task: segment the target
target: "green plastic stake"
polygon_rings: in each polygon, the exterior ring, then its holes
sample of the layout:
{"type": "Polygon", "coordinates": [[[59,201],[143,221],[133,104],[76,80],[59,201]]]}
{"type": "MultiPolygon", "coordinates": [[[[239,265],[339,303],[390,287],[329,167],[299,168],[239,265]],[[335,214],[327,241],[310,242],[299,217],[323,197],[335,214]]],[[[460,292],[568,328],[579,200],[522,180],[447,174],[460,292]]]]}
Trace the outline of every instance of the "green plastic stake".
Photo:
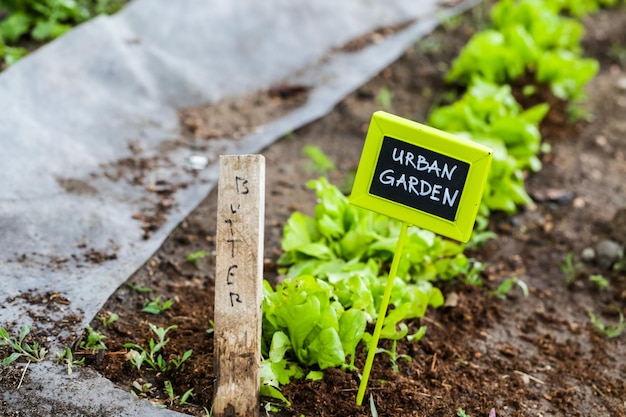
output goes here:
{"type": "Polygon", "coordinates": [[[358,406],[362,405],[365,392],[376,352],[388,306],[394,282],[397,272],[407,234],[408,224],[403,222],[401,230],[395,250],[385,290],[381,304],[372,339],[370,345],[362,377],[357,395],[356,402],[358,406]]]}

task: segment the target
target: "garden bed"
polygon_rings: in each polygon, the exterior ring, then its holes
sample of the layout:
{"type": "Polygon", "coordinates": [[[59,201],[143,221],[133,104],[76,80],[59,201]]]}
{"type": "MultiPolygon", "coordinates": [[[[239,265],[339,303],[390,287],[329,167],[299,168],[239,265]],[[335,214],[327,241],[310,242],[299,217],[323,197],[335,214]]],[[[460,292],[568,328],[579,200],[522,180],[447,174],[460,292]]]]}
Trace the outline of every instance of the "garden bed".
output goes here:
{"type": "MultiPolygon", "coordinates": [[[[460,407],[473,416],[487,416],[493,407],[502,416],[568,415],[573,416],[626,416],[626,336],[609,339],[590,324],[589,311],[607,323],[616,323],[626,304],[626,274],[594,260],[582,261],[584,251],[607,239],[626,244],[626,160],[626,124],[623,118],[626,107],[626,10],[617,11],[601,12],[586,20],[584,48],[601,62],[601,71],[589,86],[589,120],[567,125],[565,109],[556,105],[542,127],[544,141],[551,145],[551,151],[542,155],[543,169],[527,178],[527,190],[536,203],[513,216],[492,214],[489,228],[499,235],[470,254],[488,265],[482,275],[484,287],[447,283],[442,289],[449,303],[408,324],[414,331],[423,324],[429,329],[420,342],[398,341],[397,353],[411,356],[412,360],[399,359],[399,372],[393,372],[388,354],[377,354],[368,389],[380,416],[453,416],[460,407]],[[505,300],[490,295],[504,279],[512,277],[520,278],[531,288],[528,298],[513,290],[505,300]],[[601,274],[610,284],[603,290],[587,278],[601,274]],[[563,268],[570,253],[572,269],[563,268]]],[[[91,326],[106,336],[107,349],[90,354],[76,346],[77,355],[121,388],[190,415],[205,415],[212,401],[214,377],[211,326],[213,298],[216,196],[213,192],[171,235],[157,253],[111,297],[91,326]],[[173,358],[192,348],[194,353],[177,372],[138,371],[127,359],[126,343],[146,344],[153,335],[147,323],[165,328],[174,325],[165,353],[173,358]],[[159,314],[141,312],[147,300],[174,299],[172,307],[159,314]],[[190,263],[187,256],[202,251],[209,255],[190,263]],[[182,394],[194,388],[187,405],[180,405],[182,394]],[[170,380],[175,396],[166,395],[164,383],[170,380]],[[120,317],[105,328],[104,322],[114,313],[120,317]]],[[[318,176],[302,152],[304,145],[318,145],[338,167],[328,175],[331,182],[343,185],[357,166],[370,115],[381,107],[380,92],[385,89],[393,94],[387,111],[418,121],[424,121],[434,102],[444,101],[449,88],[442,81],[453,59],[479,25],[485,8],[476,7],[462,22],[449,22],[408,50],[398,61],[344,100],[327,116],[290,134],[263,152],[267,160],[265,255],[265,278],[274,283],[281,279],[276,265],[284,223],[295,210],[312,215],[317,197],[304,183],[318,176]]],[[[359,381],[357,373],[326,369],[323,381],[294,381],[282,390],[293,405],[274,414],[281,416],[370,416],[370,407],[354,405],[359,381]]],[[[181,110],[181,121],[189,128],[188,135],[213,140],[212,132],[235,138],[249,123],[260,124],[252,115],[264,112],[254,106],[268,106],[265,100],[241,100],[207,108],[181,110]],[[238,115],[250,113],[248,121],[221,110],[235,107],[238,115]],[[220,113],[219,127],[209,116],[220,113]]],[[[306,98],[306,91],[299,88],[282,88],[280,94],[272,93],[271,106],[290,108],[306,98]]],[[[361,370],[365,356],[361,345],[355,362],[361,370]]],[[[389,340],[381,346],[390,349],[389,340]]]]}

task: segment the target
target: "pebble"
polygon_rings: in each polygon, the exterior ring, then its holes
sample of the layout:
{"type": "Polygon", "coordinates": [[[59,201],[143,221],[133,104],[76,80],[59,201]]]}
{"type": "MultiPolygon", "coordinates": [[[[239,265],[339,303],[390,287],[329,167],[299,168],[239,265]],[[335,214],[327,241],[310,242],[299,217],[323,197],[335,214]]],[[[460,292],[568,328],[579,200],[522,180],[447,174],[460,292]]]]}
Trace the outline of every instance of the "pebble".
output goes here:
{"type": "Polygon", "coordinates": [[[191,155],[189,158],[189,162],[191,166],[192,169],[197,170],[202,170],[207,167],[208,163],[208,159],[206,156],[202,155],[191,155]]]}
{"type": "Polygon", "coordinates": [[[604,268],[609,268],[618,260],[623,256],[623,249],[621,245],[614,241],[606,239],[599,242],[596,246],[596,261],[598,265],[604,268]]]}
{"type": "Polygon", "coordinates": [[[593,247],[587,247],[583,249],[581,253],[581,257],[584,262],[589,262],[594,260],[596,256],[596,253],[593,247]]]}
{"type": "Polygon", "coordinates": [[[618,89],[622,91],[626,91],[626,77],[622,77],[618,79],[616,83],[618,89]]]}
{"type": "Polygon", "coordinates": [[[451,292],[446,296],[445,300],[444,307],[455,307],[458,305],[459,299],[459,295],[455,292],[451,292]]]}
{"type": "Polygon", "coordinates": [[[576,197],[573,201],[573,207],[576,208],[583,208],[586,206],[586,202],[584,198],[582,197],[576,197]]]}

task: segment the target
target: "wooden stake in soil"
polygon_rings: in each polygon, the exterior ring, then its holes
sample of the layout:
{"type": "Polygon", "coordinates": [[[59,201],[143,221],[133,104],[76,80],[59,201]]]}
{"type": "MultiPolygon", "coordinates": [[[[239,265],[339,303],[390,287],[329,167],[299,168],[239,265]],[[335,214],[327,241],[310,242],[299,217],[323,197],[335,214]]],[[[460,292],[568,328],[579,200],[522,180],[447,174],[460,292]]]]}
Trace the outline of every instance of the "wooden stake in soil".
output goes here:
{"type": "Polygon", "coordinates": [[[261,318],[264,226],[265,180],[265,158],[261,155],[239,155],[235,156],[221,156],[218,189],[215,295],[214,313],[215,369],[216,377],[213,413],[214,417],[259,416],[261,318]]]}

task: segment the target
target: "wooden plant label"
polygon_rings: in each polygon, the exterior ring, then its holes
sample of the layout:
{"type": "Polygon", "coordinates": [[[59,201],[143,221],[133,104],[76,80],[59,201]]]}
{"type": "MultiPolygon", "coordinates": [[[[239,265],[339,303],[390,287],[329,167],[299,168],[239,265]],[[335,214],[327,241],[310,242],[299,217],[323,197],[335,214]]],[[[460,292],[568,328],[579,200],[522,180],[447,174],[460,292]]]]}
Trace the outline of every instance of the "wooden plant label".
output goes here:
{"type": "Polygon", "coordinates": [[[469,241],[493,156],[490,149],[475,142],[387,113],[380,111],[374,113],[368,131],[350,199],[352,204],[381,213],[405,222],[463,242],[469,241]]]}
{"type": "Polygon", "coordinates": [[[216,376],[213,415],[217,417],[259,416],[260,362],[262,311],[262,282],[265,200],[265,158],[261,155],[220,156],[218,192],[215,293],[214,315],[215,367],[216,376]]]}

